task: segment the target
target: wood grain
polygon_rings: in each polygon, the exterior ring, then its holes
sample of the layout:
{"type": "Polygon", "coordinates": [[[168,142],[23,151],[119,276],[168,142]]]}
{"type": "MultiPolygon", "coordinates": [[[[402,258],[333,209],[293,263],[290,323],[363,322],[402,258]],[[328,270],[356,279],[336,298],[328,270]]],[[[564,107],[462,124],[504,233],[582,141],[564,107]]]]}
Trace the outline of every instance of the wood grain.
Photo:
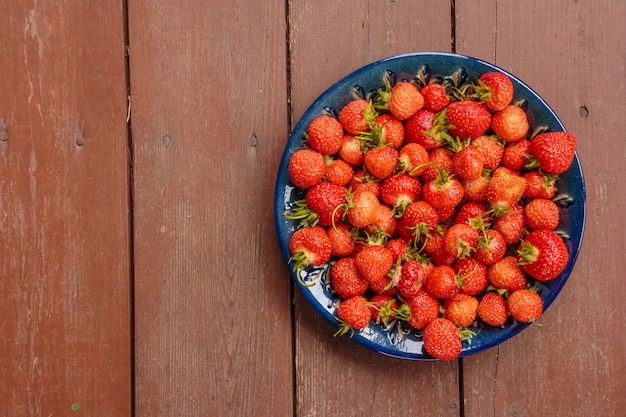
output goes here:
{"type": "Polygon", "coordinates": [[[459,51],[488,59],[495,56],[495,63],[511,71],[532,86],[554,109],[568,129],[577,135],[577,146],[587,185],[587,220],[582,250],[573,274],[559,297],[542,318],[542,327],[533,327],[498,348],[464,360],[463,365],[466,416],[504,415],[508,416],[549,415],[586,416],[595,415],[620,416],[626,407],[626,351],[623,295],[626,291],[623,277],[626,270],[626,262],[621,252],[625,244],[623,206],[626,196],[623,185],[626,175],[620,168],[626,158],[625,148],[621,144],[621,132],[626,128],[624,96],[626,89],[626,31],[621,21],[626,13],[626,5],[619,0],[600,3],[589,1],[561,2],[499,2],[457,2],[457,34],[459,51]],[[495,34],[494,53],[480,43],[482,36],[477,36],[472,23],[483,17],[481,5],[485,5],[488,12],[484,19],[494,25],[483,29],[495,34]]]}
{"type": "Polygon", "coordinates": [[[0,16],[0,55],[2,59],[0,82],[0,274],[0,416],[56,416],[77,414],[117,417],[131,414],[131,353],[129,188],[127,134],[127,102],[125,72],[124,25],[122,2],[25,2],[4,2],[0,16]],[[84,23],[98,21],[98,26],[84,23]]]}
{"type": "MultiPolygon", "coordinates": [[[[341,416],[419,415],[440,416],[458,416],[460,411],[458,391],[458,371],[456,363],[437,363],[415,362],[386,357],[365,348],[346,338],[333,338],[334,328],[320,317],[299,292],[295,294],[296,311],[296,416],[326,415],[341,416]]],[[[431,1],[410,2],[312,1],[291,1],[290,6],[290,33],[289,42],[291,78],[292,120],[294,125],[311,102],[336,80],[363,65],[390,55],[415,51],[449,50],[451,45],[451,17],[449,4],[431,1]]]]}
{"type": "Polygon", "coordinates": [[[286,28],[284,2],[263,0],[241,3],[196,0],[183,5],[177,1],[129,1],[134,180],[136,361],[136,416],[184,416],[229,415],[281,416],[293,413],[292,338],[290,286],[278,248],[273,217],[273,190],[276,170],[287,135],[286,28]]]}

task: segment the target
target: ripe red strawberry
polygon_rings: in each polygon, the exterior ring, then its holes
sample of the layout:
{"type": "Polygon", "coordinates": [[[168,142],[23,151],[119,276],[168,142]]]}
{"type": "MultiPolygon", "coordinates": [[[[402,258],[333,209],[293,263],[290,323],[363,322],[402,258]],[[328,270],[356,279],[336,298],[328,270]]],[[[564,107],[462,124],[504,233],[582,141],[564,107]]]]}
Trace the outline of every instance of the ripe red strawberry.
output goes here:
{"type": "Polygon", "coordinates": [[[447,253],[444,248],[444,237],[448,229],[448,228],[438,225],[430,234],[424,242],[424,247],[423,251],[431,260],[436,265],[452,265],[456,259],[456,257],[447,253]]]}
{"type": "Polygon", "coordinates": [[[299,149],[293,153],[289,161],[288,167],[288,171],[291,182],[297,187],[305,189],[310,187],[321,181],[321,180],[325,174],[326,168],[324,157],[321,153],[310,149],[299,149]]]}
{"type": "Polygon", "coordinates": [[[450,100],[445,89],[442,84],[433,82],[426,85],[421,89],[421,93],[424,98],[424,108],[432,112],[438,112],[442,110],[447,107],[450,102],[450,100]]]}
{"type": "Polygon", "coordinates": [[[468,100],[463,101],[457,101],[450,103],[446,110],[446,116],[450,125],[448,133],[453,137],[457,137],[464,141],[470,138],[476,138],[482,135],[488,130],[491,125],[491,115],[485,106],[474,101],[468,100]]]}
{"type": "Polygon", "coordinates": [[[471,180],[464,180],[461,182],[464,189],[464,198],[469,201],[476,202],[482,202],[486,200],[486,191],[489,184],[489,179],[483,175],[475,179],[471,180]]]}
{"type": "Polygon", "coordinates": [[[353,176],[354,172],[353,167],[344,161],[340,159],[334,159],[329,156],[325,156],[326,168],[326,175],[325,173],[326,182],[339,185],[344,185],[348,184],[351,180],[353,176]]]}
{"type": "Polygon", "coordinates": [[[371,289],[375,294],[382,295],[395,295],[397,292],[397,288],[393,284],[392,279],[386,275],[369,283],[371,289]]]}
{"type": "Polygon", "coordinates": [[[489,226],[491,219],[488,211],[484,204],[477,202],[464,202],[459,208],[454,218],[454,223],[463,223],[471,226],[477,230],[481,230],[485,229],[489,226]]]}
{"type": "Polygon", "coordinates": [[[504,152],[504,147],[497,137],[498,136],[492,136],[482,135],[472,140],[471,146],[477,149],[481,154],[484,167],[488,169],[494,169],[500,166],[504,152]]]}
{"type": "Polygon", "coordinates": [[[378,244],[372,244],[364,246],[355,256],[355,263],[358,270],[365,279],[370,283],[378,280],[385,276],[389,272],[393,265],[393,255],[389,249],[382,245],[378,244]]]}
{"type": "Polygon", "coordinates": [[[302,285],[313,285],[305,283],[301,273],[308,266],[320,266],[328,262],[330,258],[332,250],[331,244],[324,228],[320,226],[308,226],[296,230],[290,238],[289,246],[291,254],[290,263],[293,263],[294,270],[302,285]]]}
{"type": "Polygon", "coordinates": [[[343,257],[333,264],[330,270],[331,284],[334,291],[343,299],[347,299],[355,296],[364,294],[370,285],[360,274],[356,268],[354,258],[350,257],[343,257]]]}
{"type": "Polygon", "coordinates": [[[388,110],[394,117],[400,120],[406,120],[423,107],[425,100],[415,85],[409,82],[403,81],[392,86],[388,101],[388,110]]]}
{"type": "Polygon", "coordinates": [[[479,150],[471,146],[465,146],[455,153],[452,160],[452,168],[454,173],[461,179],[468,180],[476,179],[482,175],[484,166],[482,154],[479,150]]]}
{"type": "Polygon", "coordinates": [[[524,231],[525,223],[525,218],[524,207],[519,204],[513,204],[507,213],[502,213],[498,216],[494,218],[492,228],[501,233],[505,241],[508,245],[513,244],[519,241],[524,231]]]}
{"type": "Polygon", "coordinates": [[[476,87],[476,91],[486,106],[493,111],[499,111],[503,109],[511,103],[513,97],[514,89],[511,81],[507,75],[499,72],[485,72],[479,77],[478,86],[476,87]]]}
{"type": "Polygon", "coordinates": [[[435,180],[441,169],[449,174],[452,174],[452,159],[454,155],[452,151],[449,149],[441,147],[430,151],[429,154],[429,162],[430,164],[425,167],[423,172],[421,175],[421,179],[425,182],[435,180]]]}
{"type": "Polygon", "coordinates": [[[421,145],[417,143],[406,143],[399,151],[397,170],[402,173],[407,173],[412,176],[420,176],[426,167],[422,164],[429,162],[429,155],[426,149],[421,145]]]}
{"type": "Polygon", "coordinates": [[[454,256],[458,259],[462,259],[471,255],[475,250],[478,244],[479,232],[475,229],[467,224],[463,223],[457,223],[450,226],[444,237],[444,250],[449,254],[454,256]]]}
{"type": "Polygon", "coordinates": [[[434,209],[438,212],[439,219],[439,223],[441,223],[445,222],[450,219],[454,216],[456,210],[456,206],[448,206],[444,207],[439,207],[434,209]]]}
{"type": "Polygon", "coordinates": [[[387,236],[391,236],[394,235],[397,229],[397,220],[393,213],[392,208],[384,204],[379,204],[378,209],[378,214],[377,218],[374,222],[369,224],[363,228],[367,234],[372,235],[378,233],[382,233],[387,236]]]}
{"type": "Polygon", "coordinates": [[[531,165],[539,167],[545,172],[556,174],[561,174],[567,170],[572,164],[575,154],[575,150],[576,140],[574,135],[568,132],[546,132],[538,135],[532,138],[529,149],[529,153],[533,156],[536,162],[531,165]]]}
{"type": "Polygon", "coordinates": [[[451,176],[445,170],[440,170],[436,179],[431,181],[426,182],[423,186],[422,195],[423,200],[427,202],[436,208],[449,207],[453,207],[459,204],[463,197],[464,193],[464,189],[459,180],[451,176]]]}
{"type": "Polygon", "coordinates": [[[358,191],[368,191],[374,194],[378,198],[380,191],[380,184],[378,180],[371,175],[367,173],[362,170],[357,170],[354,174],[352,179],[349,184],[349,188],[355,193],[358,191]]]}
{"type": "Polygon", "coordinates": [[[312,120],[307,130],[308,142],[313,149],[325,155],[332,155],[338,152],[341,146],[344,133],[341,124],[335,118],[328,116],[319,116],[312,120]]]}
{"type": "Polygon", "coordinates": [[[338,156],[343,160],[350,165],[354,167],[362,165],[364,156],[361,146],[360,140],[355,136],[349,134],[345,134],[342,139],[342,143],[340,148],[338,152],[338,156]]]}
{"type": "Polygon", "coordinates": [[[457,326],[464,327],[470,327],[476,319],[479,301],[474,296],[462,293],[460,293],[450,300],[445,300],[444,303],[445,310],[444,317],[452,322],[457,326]]]}
{"type": "Polygon", "coordinates": [[[430,294],[438,298],[445,299],[451,299],[459,292],[456,279],[456,275],[452,267],[447,265],[436,265],[426,279],[425,288],[430,294]]]}
{"type": "Polygon", "coordinates": [[[440,303],[439,299],[429,293],[425,290],[421,288],[414,297],[408,298],[405,300],[410,311],[410,317],[407,323],[412,327],[419,330],[426,328],[428,324],[438,317],[440,313],[440,303]]]}
{"type": "Polygon", "coordinates": [[[390,146],[385,146],[371,149],[364,154],[364,165],[368,173],[379,179],[382,179],[392,174],[396,167],[399,155],[398,149],[390,146]]]}
{"type": "Polygon", "coordinates": [[[487,292],[480,300],[477,310],[478,317],[484,322],[492,326],[503,326],[507,319],[509,313],[504,298],[496,292],[487,292]]]}
{"type": "Polygon", "coordinates": [[[504,258],[490,266],[487,270],[487,278],[495,288],[506,290],[510,292],[525,288],[526,284],[526,278],[523,271],[519,266],[515,257],[511,256],[505,256],[504,258]]]}
{"type": "Polygon", "coordinates": [[[340,111],[338,116],[338,120],[346,132],[353,135],[362,132],[366,132],[370,130],[370,124],[376,116],[376,113],[371,102],[363,99],[354,99],[346,104],[340,111]]]}
{"type": "Polygon", "coordinates": [[[508,105],[503,110],[495,112],[492,116],[491,127],[494,133],[507,142],[517,142],[525,138],[529,129],[529,123],[525,112],[521,107],[513,105],[508,105]]]}
{"type": "Polygon", "coordinates": [[[380,203],[378,199],[378,196],[371,191],[359,189],[347,197],[348,201],[347,218],[351,225],[358,228],[363,228],[374,222],[378,219],[380,203]]]}
{"type": "Polygon", "coordinates": [[[394,265],[399,259],[403,261],[410,252],[410,247],[408,241],[400,237],[394,238],[387,241],[386,247],[392,252],[394,265]]]}
{"type": "Polygon", "coordinates": [[[380,144],[389,144],[398,149],[404,140],[404,126],[402,122],[390,114],[381,114],[374,119],[375,129],[380,129],[380,144]]]}
{"type": "Polygon", "coordinates": [[[541,316],[543,312],[543,302],[540,296],[535,292],[525,289],[521,289],[510,294],[507,299],[507,306],[511,315],[517,322],[530,323],[537,321],[541,316]]]}
{"type": "Polygon", "coordinates": [[[437,212],[431,205],[424,201],[420,200],[409,205],[405,210],[403,216],[399,218],[397,231],[400,236],[401,237],[408,241],[413,241],[417,239],[422,235],[428,236],[433,229],[437,226],[439,219],[437,212]]]}
{"type": "Polygon", "coordinates": [[[354,234],[350,229],[348,225],[343,222],[336,222],[333,227],[328,227],[326,231],[331,243],[332,248],[331,255],[339,257],[346,257],[353,254],[355,247],[355,241],[354,234]]]}
{"type": "Polygon", "coordinates": [[[417,143],[423,146],[427,150],[437,149],[449,136],[447,132],[448,127],[444,112],[435,113],[425,109],[421,109],[405,121],[405,143],[417,143]]]}
{"type": "Polygon", "coordinates": [[[406,207],[420,198],[422,189],[420,180],[407,174],[397,174],[386,177],[382,182],[380,188],[380,197],[384,203],[393,208],[393,215],[397,217],[402,216],[406,207]]]}
{"type": "Polygon", "coordinates": [[[554,279],[564,270],[569,258],[568,250],[562,238],[555,231],[541,229],[532,231],[528,234],[518,248],[518,262],[526,273],[531,276],[540,281],[546,281],[554,279]]]}
{"type": "Polygon", "coordinates": [[[507,168],[514,171],[518,171],[524,168],[524,167],[528,162],[528,156],[530,145],[530,141],[524,139],[517,142],[509,143],[505,148],[503,156],[503,165],[507,168]]]}
{"type": "Polygon", "coordinates": [[[555,185],[557,177],[556,175],[548,174],[543,174],[537,170],[533,170],[524,174],[527,184],[524,195],[531,199],[541,198],[546,199],[552,199],[555,194],[555,185]]]}
{"type": "Polygon", "coordinates": [[[371,320],[378,323],[381,323],[386,326],[395,319],[397,315],[400,315],[397,299],[390,295],[384,294],[377,294],[372,297],[369,302],[371,315],[371,320]]]}
{"type": "Polygon", "coordinates": [[[318,224],[322,226],[329,226],[336,222],[340,222],[345,210],[340,206],[344,205],[348,189],[343,186],[324,182],[320,182],[307,190],[305,197],[307,207],[312,211],[318,215],[318,224]]]}
{"type": "Polygon", "coordinates": [[[506,170],[495,170],[486,189],[486,199],[497,213],[509,210],[513,205],[517,204],[524,193],[526,185],[526,181],[524,177],[511,173],[506,170]]]}
{"type": "Polygon", "coordinates": [[[401,267],[401,271],[400,278],[396,286],[397,286],[399,292],[403,297],[407,298],[416,296],[418,292],[422,287],[424,281],[432,268],[432,265],[428,264],[422,264],[421,262],[414,260],[407,260],[401,267]]]}
{"type": "Polygon", "coordinates": [[[474,296],[484,291],[487,287],[489,283],[487,276],[487,267],[474,257],[469,256],[463,259],[457,260],[452,266],[458,278],[457,281],[460,282],[460,292],[465,294],[474,296]]]}
{"type": "Polygon", "coordinates": [[[355,330],[359,330],[364,328],[371,322],[371,314],[369,305],[367,299],[360,295],[342,301],[337,310],[337,319],[339,325],[335,336],[340,336],[350,332],[354,333],[355,330]]]}
{"type": "Polygon", "coordinates": [[[505,255],[507,249],[507,245],[503,235],[497,229],[487,229],[479,238],[477,248],[473,256],[481,263],[487,265],[491,265],[502,259],[505,255]]]}
{"type": "Polygon", "coordinates": [[[547,199],[533,199],[525,207],[525,212],[526,224],[530,230],[546,229],[549,230],[554,230],[559,226],[560,216],[558,207],[554,201],[547,199]]]}
{"type": "Polygon", "coordinates": [[[453,360],[459,357],[462,350],[460,332],[453,322],[444,318],[436,318],[425,328],[423,336],[424,346],[425,351],[435,359],[447,361],[453,360]]]}

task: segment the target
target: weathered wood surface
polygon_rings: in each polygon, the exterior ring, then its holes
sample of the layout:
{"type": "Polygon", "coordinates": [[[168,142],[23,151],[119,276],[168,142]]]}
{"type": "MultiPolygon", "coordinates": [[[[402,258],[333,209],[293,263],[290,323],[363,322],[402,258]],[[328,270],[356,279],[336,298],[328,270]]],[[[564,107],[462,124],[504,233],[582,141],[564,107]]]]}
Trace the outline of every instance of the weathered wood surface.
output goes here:
{"type": "Polygon", "coordinates": [[[131,285],[130,216],[129,192],[124,30],[122,2],[24,2],[2,1],[0,18],[0,182],[0,416],[50,416],[77,415],[122,416],[131,414],[132,375],[130,291],[131,285]]]}
{"type": "Polygon", "coordinates": [[[621,416],[626,408],[626,332],[624,303],[626,262],[620,251],[625,246],[623,210],[626,174],[619,170],[626,156],[619,134],[625,130],[626,54],[625,4],[619,0],[530,2],[467,0],[450,3],[431,1],[252,1],[245,4],[226,1],[154,2],[131,0],[107,5],[94,2],[4,2],[0,38],[3,65],[0,76],[0,154],[0,415],[197,416],[427,415],[432,416],[621,416]],[[333,338],[333,330],[292,286],[275,237],[272,196],[276,169],[290,129],[314,99],[340,77],[369,62],[393,54],[425,50],[455,51],[490,61],[518,75],[544,97],[578,139],[578,150],[587,183],[588,213],[582,251],[570,281],[536,327],[532,327],[497,348],[451,363],[411,362],[380,356],[345,338],[333,338]],[[132,111],[127,125],[127,81],[132,95],[132,111]],[[128,75],[125,66],[125,32],[129,42],[128,75]]]}

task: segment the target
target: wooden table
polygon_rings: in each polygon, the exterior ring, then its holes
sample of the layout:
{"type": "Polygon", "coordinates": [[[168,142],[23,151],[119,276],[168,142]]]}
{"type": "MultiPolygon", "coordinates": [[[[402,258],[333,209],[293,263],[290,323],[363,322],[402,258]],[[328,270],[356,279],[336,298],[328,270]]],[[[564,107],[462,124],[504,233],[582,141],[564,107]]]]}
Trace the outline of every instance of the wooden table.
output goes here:
{"type": "Polygon", "coordinates": [[[0,21],[0,405],[0,416],[405,416],[624,416],[626,412],[625,210],[626,52],[626,1],[478,1],[275,1],[66,1],[3,0],[0,21]],[[496,348],[453,362],[405,361],[382,356],[346,339],[333,337],[334,328],[320,317],[293,286],[278,247],[273,217],[274,177],[289,131],[310,103],[336,79],[373,60],[410,51],[453,51],[485,59],[521,77],[543,96],[578,139],[578,151],[586,177],[588,208],[584,243],[572,277],[540,323],[496,348]]]}

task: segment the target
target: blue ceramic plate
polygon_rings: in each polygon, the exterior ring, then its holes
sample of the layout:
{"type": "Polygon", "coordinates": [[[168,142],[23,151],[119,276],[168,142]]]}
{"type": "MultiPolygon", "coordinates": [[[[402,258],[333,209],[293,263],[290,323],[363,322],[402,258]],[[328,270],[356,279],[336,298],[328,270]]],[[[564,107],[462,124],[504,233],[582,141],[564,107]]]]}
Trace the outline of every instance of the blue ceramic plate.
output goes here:
{"type": "MultiPolygon", "coordinates": [[[[521,80],[504,70],[484,61],[452,53],[413,53],[386,58],[367,65],[340,79],[320,96],[306,111],[295,127],[286,146],[278,169],[274,198],[276,227],[282,254],[287,263],[290,257],[289,239],[298,226],[296,221],[288,220],[283,217],[291,202],[303,198],[303,193],[290,183],[287,167],[291,154],[302,147],[303,137],[308,125],[314,118],[331,110],[339,111],[344,105],[354,98],[355,91],[370,92],[383,87],[383,77],[387,71],[395,73],[398,79],[413,79],[420,69],[428,69],[432,75],[450,76],[461,68],[473,82],[484,72],[499,71],[509,75],[515,90],[513,101],[525,100],[527,104],[527,113],[531,127],[545,126],[554,131],[566,130],[559,118],[543,99],[521,80]]],[[[544,310],[549,307],[558,295],[572,271],[579,252],[585,224],[585,185],[579,160],[577,155],[569,170],[560,176],[557,185],[557,194],[566,194],[571,198],[570,203],[561,207],[561,223],[558,229],[566,234],[565,242],[569,251],[569,261],[564,271],[554,280],[537,284],[544,303],[544,310]]],[[[397,326],[386,328],[372,322],[368,327],[354,334],[351,339],[379,353],[401,358],[424,360],[433,359],[424,351],[421,335],[416,332],[399,332],[397,326]]],[[[325,319],[336,326],[335,313],[339,298],[332,291],[326,278],[331,263],[320,268],[310,268],[305,272],[314,275],[321,273],[311,286],[301,286],[290,264],[291,277],[304,296],[325,319]]],[[[529,325],[514,322],[511,318],[501,329],[479,324],[472,329],[477,334],[469,342],[463,342],[462,357],[485,350],[501,343],[519,333],[529,325]]]]}

